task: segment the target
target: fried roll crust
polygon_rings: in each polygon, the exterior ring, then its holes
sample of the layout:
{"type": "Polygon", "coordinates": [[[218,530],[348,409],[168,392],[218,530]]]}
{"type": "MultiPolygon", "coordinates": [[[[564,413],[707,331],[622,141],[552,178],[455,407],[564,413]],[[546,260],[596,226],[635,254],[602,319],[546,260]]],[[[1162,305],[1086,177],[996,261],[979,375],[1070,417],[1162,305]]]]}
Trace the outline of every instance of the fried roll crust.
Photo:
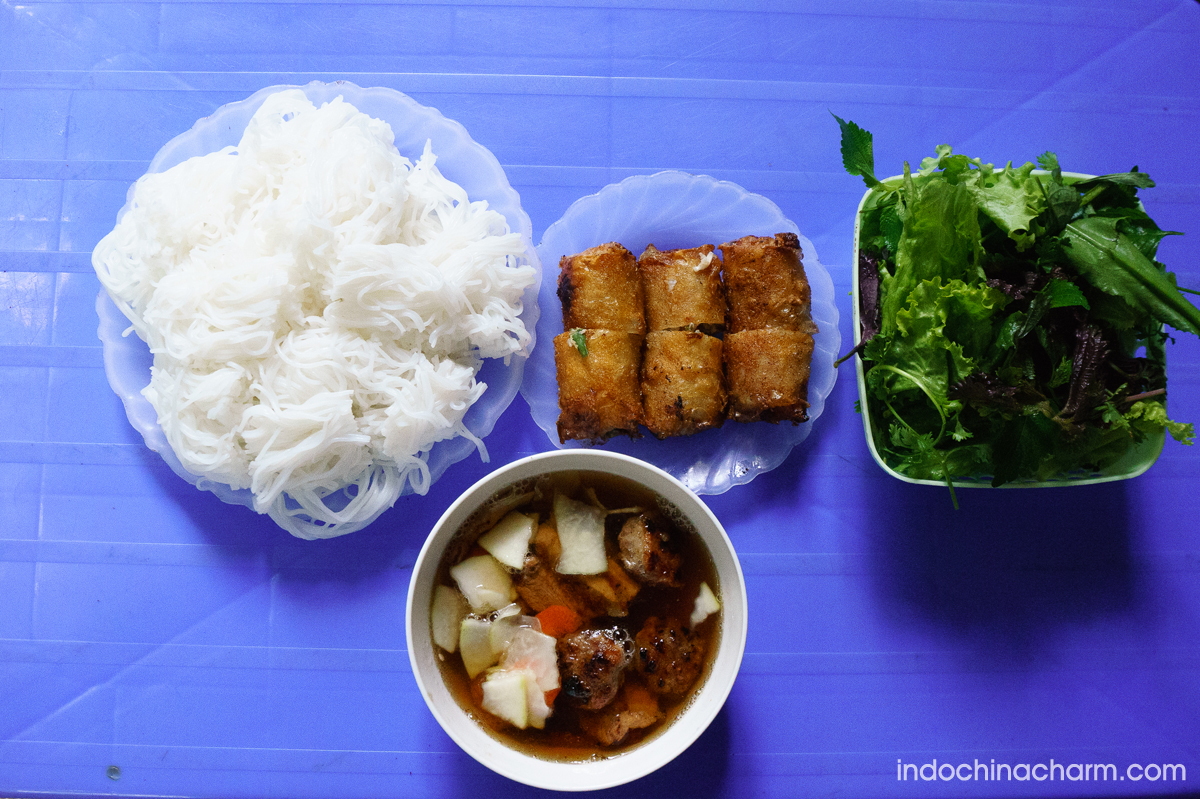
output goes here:
{"type": "Polygon", "coordinates": [[[748,236],[719,246],[723,259],[724,278],[729,310],[728,331],[733,332],[770,328],[811,333],[818,332],[811,318],[811,291],[803,269],[802,254],[798,238],[795,233],[781,233],[771,237],[748,236]]]}
{"type": "Polygon", "coordinates": [[[640,334],[646,331],[643,292],[635,256],[619,243],[610,242],[561,259],[557,290],[562,305],[564,331],[576,328],[609,330],[640,334]]]}
{"type": "Polygon", "coordinates": [[[698,330],[713,335],[719,335],[725,328],[726,305],[724,288],[721,279],[721,262],[711,244],[695,248],[661,251],[649,244],[637,261],[643,284],[647,329],[651,331],[674,330],[698,330]]]}
{"type": "Polygon", "coordinates": [[[598,443],[621,433],[637,437],[643,411],[639,374],[643,336],[625,332],[605,330],[580,330],[587,354],[583,356],[570,330],[553,338],[559,396],[560,414],[557,425],[560,441],[582,439],[598,443]]]}
{"type": "Polygon", "coordinates": [[[790,421],[798,424],[807,420],[807,394],[814,340],[811,333],[776,329],[760,329],[728,334],[724,340],[724,352],[729,394],[729,418],[740,422],[763,421],[773,422],[790,421]]]}
{"type": "Polygon", "coordinates": [[[699,431],[720,426],[725,419],[726,391],[722,365],[722,340],[696,331],[654,331],[647,334],[641,374],[641,382],[645,411],[644,424],[659,439],[675,436],[690,435],[699,431]]]}

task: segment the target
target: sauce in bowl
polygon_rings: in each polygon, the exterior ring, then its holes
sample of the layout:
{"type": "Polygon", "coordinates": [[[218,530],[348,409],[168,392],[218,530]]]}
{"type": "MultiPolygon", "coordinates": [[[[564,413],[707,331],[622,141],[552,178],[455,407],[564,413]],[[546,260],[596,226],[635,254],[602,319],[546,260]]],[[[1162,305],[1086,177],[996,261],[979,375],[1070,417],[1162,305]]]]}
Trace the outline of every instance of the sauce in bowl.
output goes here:
{"type": "Polygon", "coordinates": [[[513,484],[485,501],[456,531],[437,566],[431,622],[439,670],[456,703],[490,735],[541,760],[576,761],[609,757],[635,748],[667,728],[704,684],[721,639],[720,582],[711,554],[684,514],[660,496],[632,480],[603,472],[572,470],[543,475],[513,484]],[[527,658],[528,646],[515,656],[502,646],[517,627],[540,655],[527,658]],[[601,546],[589,568],[578,570],[580,530],[589,547],[601,546]],[[489,628],[494,664],[475,642],[489,628]],[[513,687],[511,674],[529,672],[523,686],[513,687]],[[522,709],[521,688],[532,694],[522,709]],[[454,641],[453,626],[457,619],[460,637],[454,641]],[[480,585],[490,598],[479,599],[480,585]]]}

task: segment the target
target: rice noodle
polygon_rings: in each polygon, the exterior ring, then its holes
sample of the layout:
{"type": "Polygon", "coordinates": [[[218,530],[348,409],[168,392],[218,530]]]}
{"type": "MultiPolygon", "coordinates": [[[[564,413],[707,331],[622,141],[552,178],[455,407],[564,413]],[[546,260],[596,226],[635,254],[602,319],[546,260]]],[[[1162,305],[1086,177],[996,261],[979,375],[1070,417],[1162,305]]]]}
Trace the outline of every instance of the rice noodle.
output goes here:
{"type": "Polygon", "coordinates": [[[252,490],[255,508],[300,537],[328,537],[358,529],[394,503],[406,486],[421,494],[429,489],[428,453],[436,442],[458,436],[470,438],[486,461],[486,448],[462,423],[466,412],[487,388],[475,378],[483,359],[526,355],[532,338],[520,318],[523,292],[536,279],[519,234],[509,231],[505,218],[440,174],[429,142],[415,164],[395,150],[391,128],[338,98],[317,109],[299,89],[272,94],[254,115],[239,144],[139,179],[130,209],[94,250],[93,263],[101,282],[154,354],[150,383],[143,391],[183,468],[203,479],[252,490]]]}

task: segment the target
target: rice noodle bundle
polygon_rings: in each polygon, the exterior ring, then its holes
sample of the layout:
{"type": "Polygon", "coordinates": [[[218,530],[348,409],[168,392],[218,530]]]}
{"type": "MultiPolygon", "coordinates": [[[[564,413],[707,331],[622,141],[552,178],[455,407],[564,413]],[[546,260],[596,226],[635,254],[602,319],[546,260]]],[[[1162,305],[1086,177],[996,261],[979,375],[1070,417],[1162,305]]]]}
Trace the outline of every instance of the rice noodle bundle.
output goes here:
{"type": "Polygon", "coordinates": [[[487,388],[475,378],[483,359],[526,355],[532,338],[521,320],[523,292],[535,279],[519,233],[510,232],[503,216],[439,173],[429,142],[415,164],[396,151],[390,126],[338,98],[317,109],[299,89],[272,94],[255,113],[239,144],[139,179],[130,209],[93,252],[93,264],[102,283],[154,355],[150,384],[143,391],[183,468],[202,478],[253,491],[254,507],[300,537],[327,537],[358,529],[394,503],[406,485],[423,494],[431,484],[427,457],[434,443],[460,435],[473,441],[486,461],[486,448],[462,423],[465,413],[487,388]]]}

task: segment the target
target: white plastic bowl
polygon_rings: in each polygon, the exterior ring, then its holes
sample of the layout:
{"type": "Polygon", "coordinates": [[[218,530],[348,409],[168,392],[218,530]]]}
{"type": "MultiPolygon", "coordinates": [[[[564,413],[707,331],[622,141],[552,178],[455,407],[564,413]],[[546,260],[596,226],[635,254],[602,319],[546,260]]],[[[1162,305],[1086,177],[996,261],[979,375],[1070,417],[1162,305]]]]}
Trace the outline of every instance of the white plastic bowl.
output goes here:
{"type": "Polygon", "coordinates": [[[657,770],[688,748],[717,716],[735,681],[745,648],[748,613],[744,579],[735,551],[720,522],[695,493],[665,471],[626,455],[598,450],[563,450],[538,454],[509,464],[476,483],[454,502],[437,522],[417,558],[409,589],[407,607],[407,643],[413,672],[426,703],[443,729],[466,753],[499,774],[534,787],[567,791],[597,790],[630,782],[657,770]],[[511,747],[490,734],[466,714],[446,686],[440,672],[430,629],[430,608],[437,570],[444,550],[463,523],[489,498],[520,480],[571,469],[608,473],[630,479],[652,490],[680,510],[699,533],[712,556],[720,584],[722,615],[719,643],[709,673],[686,708],[666,728],[634,748],[608,758],[569,762],[540,759],[511,747]]]}

